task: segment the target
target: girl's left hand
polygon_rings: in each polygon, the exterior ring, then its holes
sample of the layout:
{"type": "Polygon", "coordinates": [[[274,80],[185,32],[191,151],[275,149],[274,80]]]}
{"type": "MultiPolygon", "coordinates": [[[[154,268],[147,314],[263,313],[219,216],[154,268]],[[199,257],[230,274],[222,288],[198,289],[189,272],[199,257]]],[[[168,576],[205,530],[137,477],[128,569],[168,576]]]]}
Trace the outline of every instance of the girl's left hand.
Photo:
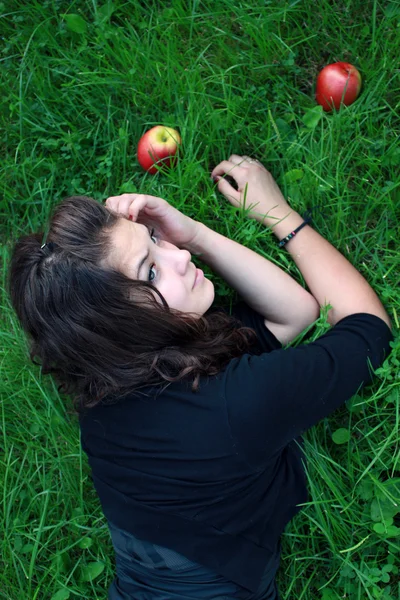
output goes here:
{"type": "Polygon", "coordinates": [[[141,194],[121,194],[123,195],[107,198],[105,204],[107,208],[133,221],[150,227],[154,227],[155,233],[160,235],[161,238],[181,248],[189,246],[197,235],[200,223],[192,219],[170,205],[166,200],[153,196],[141,194]]]}

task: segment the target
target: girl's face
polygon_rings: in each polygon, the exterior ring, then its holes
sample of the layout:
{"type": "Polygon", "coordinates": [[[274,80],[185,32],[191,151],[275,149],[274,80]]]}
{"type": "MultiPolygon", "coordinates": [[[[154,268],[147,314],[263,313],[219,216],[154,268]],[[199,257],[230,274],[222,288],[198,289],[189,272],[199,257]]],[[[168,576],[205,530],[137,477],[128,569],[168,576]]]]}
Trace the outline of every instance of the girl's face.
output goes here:
{"type": "Polygon", "coordinates": [[[111,266],[131,279],[137,279],[150,282],[163,296],[170,307],[185,312],[192,312],[202,316],[210,307],[214,299],[214,284],[200,272],[191,261],[191,254],[186,250],[180,249],[172,244],[154,236],[151,231],[145,225],[132,222],[127,219],[121,218],[111,233],[112,250],[107,262],[111,266]]]}

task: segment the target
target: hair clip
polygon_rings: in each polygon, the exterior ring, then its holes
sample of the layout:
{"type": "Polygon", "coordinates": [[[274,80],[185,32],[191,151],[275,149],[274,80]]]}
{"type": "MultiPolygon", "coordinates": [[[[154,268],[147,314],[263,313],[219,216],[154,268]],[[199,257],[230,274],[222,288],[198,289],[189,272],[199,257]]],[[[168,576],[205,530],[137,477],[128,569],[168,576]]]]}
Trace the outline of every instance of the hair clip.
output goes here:
{"type": "Polygon", "coordinates": [[[41,247],[41,249],[48,249],[51,253],[55,248],[56,247],[55,243],[51,242],[46,242],[48,243],[44,243],[41,247]]]}

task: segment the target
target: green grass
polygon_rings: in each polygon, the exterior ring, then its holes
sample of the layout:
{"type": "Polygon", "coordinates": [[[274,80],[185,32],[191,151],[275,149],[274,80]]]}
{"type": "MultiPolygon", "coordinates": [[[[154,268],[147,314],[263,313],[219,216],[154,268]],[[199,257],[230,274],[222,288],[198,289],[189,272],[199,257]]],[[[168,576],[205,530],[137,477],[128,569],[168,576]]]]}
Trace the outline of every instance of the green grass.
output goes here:
{"type": "MultiPolygon", "coordinates": [[[[400,54],[400,9],[397,1],[316,0],[224,0],[118,1],[111,3],[12,0],[1,4],[2,141],[0,220],[2,266],[6,266],[12,241],[23,233],[43,227],[52,207],[67,195],[84,194],[100,199],[133,190],[165,197],[179,209],[269,258],[303,281],[289,255],[277,249],[272,233],[234,208],[214,189],[209,170],[232,152],[256,156],[268,167],[296,211],[319,205],[314,227],[349,259],[377,291],[391,317],[396,338],[392,354],[379,371],[374,383],[340,410],[305,434],[311,500],[285,530],[278,582],[283,600],[396,600],[400,594],[399,562],[400,554],[399,331],[400,105],[398,58],[400,54]],[[353,105],[330,115],[314,113],[316,73],[326,64],[341,60],[355,64],[363,76],[362,94],[353,105]],[[175,170],[155,176],[144,175],[136,160],[136,143],[145,130],[158,122],[180,129],[184,152],[175,170]],[[87,25],[83,33],[69,31],[63,14],[79,14],[87,25]],[[337,445],[331,435],[340,428],[349,431],[349,441],[337,445]]],[[[1,464],[0,599],[19,600],[104,599],[113,575],[113,552],[104,517],[90,480],[87,462],[80,449],[78,426],[68,402],[28,359],[26,343],[4,294],[4,274],[1,292],[0,394],[1,406],[1,464]]],[[[235,296],[223,281],[205,269],[215,282],[218,303],[235,296]]],[[[325,324],[322,317],[311,338],[319,336],[325,324]]]]}

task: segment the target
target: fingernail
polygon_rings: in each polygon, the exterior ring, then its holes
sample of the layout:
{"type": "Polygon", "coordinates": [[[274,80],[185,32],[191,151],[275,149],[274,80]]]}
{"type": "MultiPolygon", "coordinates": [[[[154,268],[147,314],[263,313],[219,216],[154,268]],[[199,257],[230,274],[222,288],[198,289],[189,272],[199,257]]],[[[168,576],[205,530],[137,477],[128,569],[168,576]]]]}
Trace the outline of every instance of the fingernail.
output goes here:
{"type": "Polygon", "coordinates": [[[218,182],[221,178],[220,176],[215,176],[212,178],[214,182],[218,182]]]}

